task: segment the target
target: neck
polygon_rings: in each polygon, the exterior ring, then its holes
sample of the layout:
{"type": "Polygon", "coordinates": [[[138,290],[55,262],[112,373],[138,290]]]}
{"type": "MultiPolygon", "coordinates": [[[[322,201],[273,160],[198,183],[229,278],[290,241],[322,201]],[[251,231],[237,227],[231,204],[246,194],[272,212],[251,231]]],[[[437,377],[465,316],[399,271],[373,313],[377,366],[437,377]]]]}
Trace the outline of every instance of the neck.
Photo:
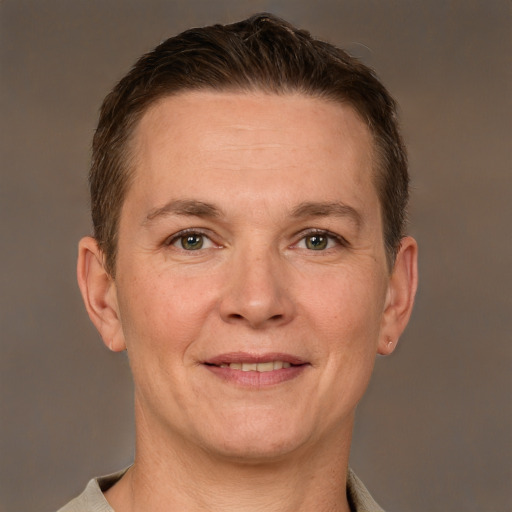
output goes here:
{"type": "Polygon", "coordinates": [[[238,511],[299,512],[314,510],[320,512],[350,512],[346,495],[346,481],[352,423],[352,418],[345,427],[338,430],[321,443],[307,443],[289,453],[273,458],[243,460],[213,453],[167,433],[164,439],[152,429],[146,429],[143,421],[137,423],[137,446],[135,463],[120,481],[104,495],[117,512],[149,511],[156,512],[176,512],[186,510],[190,512],[238,511]]]}

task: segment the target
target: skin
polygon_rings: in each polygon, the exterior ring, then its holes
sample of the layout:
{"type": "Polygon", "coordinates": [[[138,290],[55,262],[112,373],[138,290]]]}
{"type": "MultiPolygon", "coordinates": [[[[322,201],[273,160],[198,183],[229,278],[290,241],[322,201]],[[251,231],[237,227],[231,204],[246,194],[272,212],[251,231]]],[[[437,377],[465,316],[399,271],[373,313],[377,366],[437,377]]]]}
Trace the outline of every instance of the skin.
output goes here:
{"type": "Polygon", "coordinates": [[[416,243],[409,236],[403,240],[393,271],[389,271],[384,248],[381,212],[371,173],[375,167],[371,134],[351,107],[304,96],[206,92],[189,92],[161,100],[145,113],[134,135],[135,175],[121,212],[115,282],[106,271],[96,241],[88,236],[79,243],[78,281],[90,316],[111,351],[127,350],[134,378],[137,439],[135,465],[105,496],[117,512],[136,510],[280,510],[349,510],[344,490],[355,407],[368,385],[376,354],[390,354],[409,319],[417,282],[416,243]],[[256,375],[211,366],[224,358],[292,359],[301,365],[290,370],[256,375]]]}

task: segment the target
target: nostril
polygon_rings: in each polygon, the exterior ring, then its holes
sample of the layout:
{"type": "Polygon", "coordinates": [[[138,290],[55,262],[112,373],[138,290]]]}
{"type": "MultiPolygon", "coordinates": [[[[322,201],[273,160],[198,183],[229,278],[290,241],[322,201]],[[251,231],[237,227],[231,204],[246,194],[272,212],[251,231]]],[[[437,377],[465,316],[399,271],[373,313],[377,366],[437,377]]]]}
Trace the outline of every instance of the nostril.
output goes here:
{"type": "MultiPolygon", "coordinates": [[[[249,315],[247,317],[242,314],[236,313],[232,313],[227,316],[232,321],[243,321],[247,320],[251,323],[261,323],[262,320],[253,318],[249,315]]],[[[271,323],[275,323],[283,320],[284,316],[283,314],[277,314],[269,317],[264,320],[271,323]]]]}

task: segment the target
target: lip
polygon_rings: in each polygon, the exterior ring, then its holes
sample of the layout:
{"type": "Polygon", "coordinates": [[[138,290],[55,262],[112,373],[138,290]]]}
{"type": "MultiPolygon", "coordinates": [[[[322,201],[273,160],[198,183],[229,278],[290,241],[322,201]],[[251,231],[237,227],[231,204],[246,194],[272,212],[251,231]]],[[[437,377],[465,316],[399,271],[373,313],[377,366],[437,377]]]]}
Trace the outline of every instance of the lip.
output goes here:
{"type": "Polygon", "coordinates": [[[308,362],[296,356],[283,353],[252,354],[243,352],[232,352],[223,354],[210,358],[203,362],[203,367],[219,378],[236,385],[246,388],[258,389],[276,385],[294,379],[304,372],[310,365],[308,362]],[[232,363],[260,363],[269,361],[280,361],[290,363],[290,367],[265,372],[251,371],[243,371],[219,365],[228,365],[232,363]]]}

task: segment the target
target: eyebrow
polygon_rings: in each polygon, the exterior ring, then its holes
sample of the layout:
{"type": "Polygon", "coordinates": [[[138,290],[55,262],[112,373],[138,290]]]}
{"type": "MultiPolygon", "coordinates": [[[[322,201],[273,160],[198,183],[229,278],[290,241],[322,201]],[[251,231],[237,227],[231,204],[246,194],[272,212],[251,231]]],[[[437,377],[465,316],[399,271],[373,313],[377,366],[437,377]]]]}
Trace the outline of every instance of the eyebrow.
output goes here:
{"type": "Polygon", "coordinates": [[[357,227],[360,227],[362,223],[362,218],[360,213],[353,207],[340,202],[304,202],[293,209],[292,216],[296,218],[309,217],[326,217],[330,216],[341,217],[347,217],[355,223],[357,227]]]}
{"type": "MultiPolygon", "coordinates": [[[[192,216],[207,218],[218,218],[223,214],[217,207],[209,203],[195,200],[172,200],[163,206],[150,210],[143,222],[144,226],[157,218],[173,215],[192,216]]],[[[331,216],[349,218],[355,223],[357,227],[360,227],[362,220],[360,213],[354,208],[341,202],[304,202],[295,207],[291,212],[291,216],[295,218],[316,217],[326,217],[331,216]]]]}
{"type": "Polygon", "coordinates": [[[213,205],[209,203],[193,200],[173,200],[164,205],[164,206],[152,209],[147,215],[142,224],[147,224],[157,218],[171,215],[194,216],[208,218],[216,218],[222,215],[221,214],[220,210],[213,205]]]}

